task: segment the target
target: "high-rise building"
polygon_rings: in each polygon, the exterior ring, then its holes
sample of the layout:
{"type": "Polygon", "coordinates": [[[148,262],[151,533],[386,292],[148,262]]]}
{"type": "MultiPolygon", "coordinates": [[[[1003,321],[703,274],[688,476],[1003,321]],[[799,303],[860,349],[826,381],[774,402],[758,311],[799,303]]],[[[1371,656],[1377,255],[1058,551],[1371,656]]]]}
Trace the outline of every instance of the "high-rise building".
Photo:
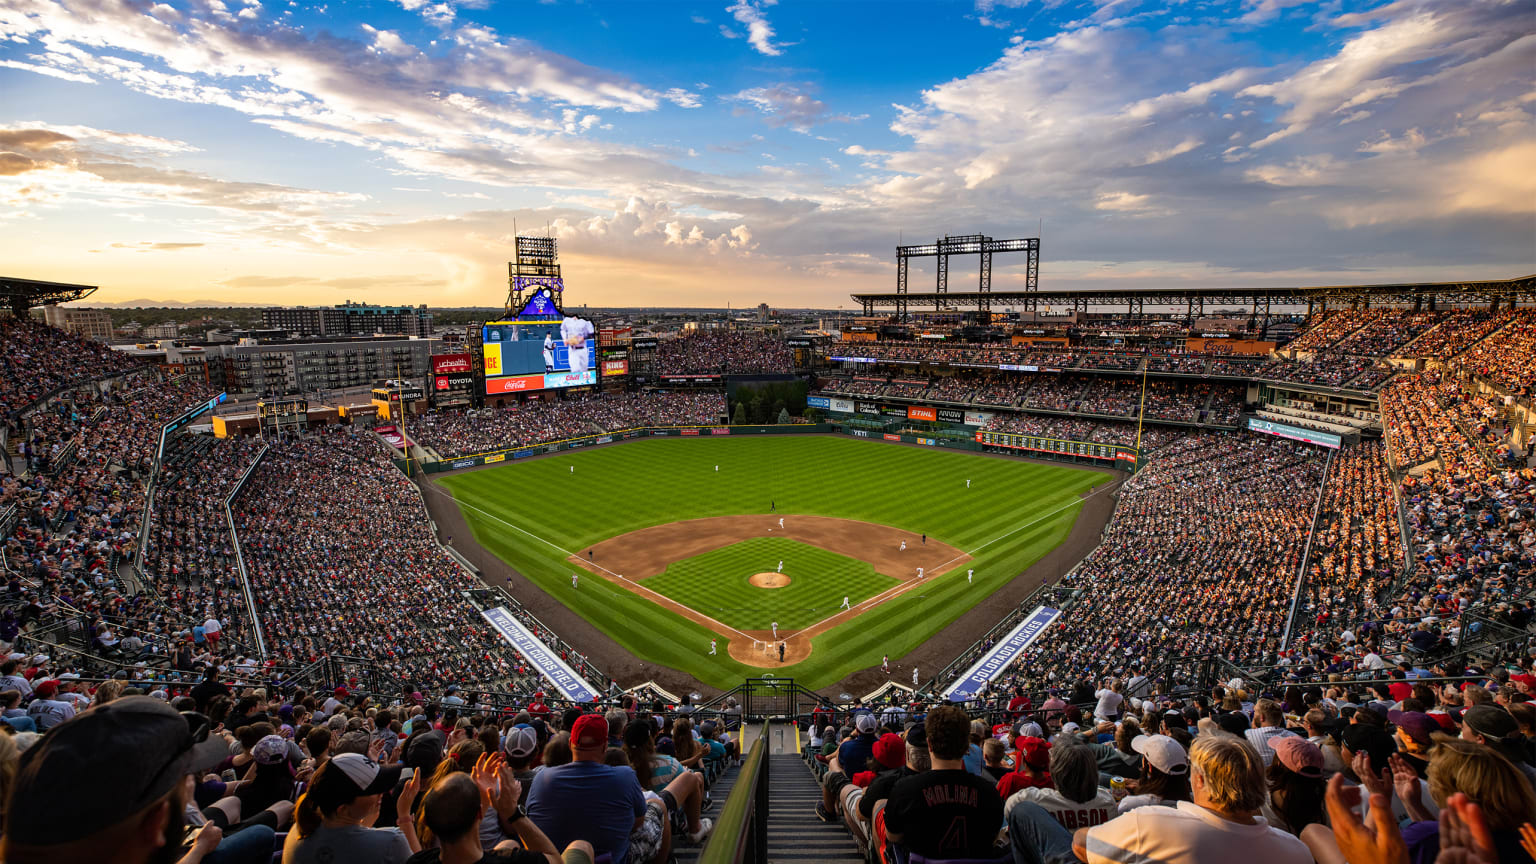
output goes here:
{"type": "Polygon", "coordinates": [[[67,307],[49,305],[44,307],[44,322],[50,326],[98,341],[109,342],[114,334],[110,314],[104,310],[67,307]]]}
{"type": "Polygon", "coordinates": [[[348,301],[333,307],[274,307],[263,310],[263,326],[303,336],[380,335],[397,335],[426,337],[431,335],[433,317],[424,304],[417,306],[379,306],[348,301]]]}

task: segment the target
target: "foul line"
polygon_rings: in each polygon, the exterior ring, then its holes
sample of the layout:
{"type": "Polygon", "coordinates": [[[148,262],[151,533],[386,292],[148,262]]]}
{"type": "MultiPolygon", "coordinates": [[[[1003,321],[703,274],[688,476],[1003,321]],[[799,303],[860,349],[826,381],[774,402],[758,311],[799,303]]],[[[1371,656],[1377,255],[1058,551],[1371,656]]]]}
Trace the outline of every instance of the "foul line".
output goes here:
{"type": "MultiPolygon", "coordinates": [[[[1080,503],[1084,504],[1098,494],[1120,484],[1125,481],[1117,481],[1105,485],[1086,496],[1069,502],[1015,529],[986,542],[963,554],[930,569],[939,571],[964,558],[969,557],[989,546],[1033,526],[1041,521],[1080,503]]],[[[871,597],[835,614],[800,631],[795,631],[790,635],[795,635],[818,626],[842,613],[859,611],[872,604],[877,604],[891,597],[909,590],[916,585],[928,583],[922,580],[909,580],[871,597]]]]}
{"type": "MultiPolygon", "coordinates": [[[[636,580],[629,580],[603,566],[588,561],[589,566],[607,573],[636,590],[661,600],[687,609],[723,629],[749,640],[759,641],[745,633],[666,596],[645,587],[636,580]]],[[[430,487],[435,493],[449,498],[460,506],[470,509],[563,553],[568,557],[579,558],[578,554],[557,545],[476,506],[463,501],[450,494],[439,489],[435,485],[430,487]]]]}

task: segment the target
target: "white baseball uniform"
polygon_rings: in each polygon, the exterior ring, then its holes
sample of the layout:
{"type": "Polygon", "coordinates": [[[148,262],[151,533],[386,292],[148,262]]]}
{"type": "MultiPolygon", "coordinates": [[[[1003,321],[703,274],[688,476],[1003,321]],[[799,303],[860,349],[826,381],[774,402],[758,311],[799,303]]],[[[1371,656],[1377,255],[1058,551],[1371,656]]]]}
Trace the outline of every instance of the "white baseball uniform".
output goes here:
{"type": "Polygon", "coordinates": [[[845,609],[850,609],[850,596],[845,596],[843,600],[842,605],[840,608],[845,609]]]}
{"type": "Polygon", "coordinates": [[[783,566],[783,562],[781,559],[778,564],[777,571],[781,573],[782,571],[783,566]]]}
{"type": "Polygon", "coordinates": [[[971,486],[971,480],[967,478],[966,484],[966,488],[970,488],[971,486]]]}
{"type": "Polygon", "coordinates": [[[573,588],[576,588],[578,585],[578,574],[573,573],[571,577],[571,583],[573,588]]]}
{"type": "Polygon", "coordinates": [[[968,569],[967,577],[968,581],[968,585],[972,583],[974,573],[974,569],[968,569]]]}
{"type": "Polygon", "coordinates": [[[921,567],[917,568],[918,574],[919,579],[923,577],[924,573],[924,568],[921,567]]]}
{"type": "Polygon", "coordinates": [[[555,363],[554,352],[554,342],[552,334],[546,334],[544,338],[542,353],[545,366],[547,371],[553,371],[555,363]]]}
{"type": "Polygon", "coordinates": [[[771,623],[771,626],[775,640],[777,637],[777,621],[771,623]]]}
{"type": "Polygon", "coordinates": [[[567,317],[562,321],[561,328],[562,339],[568,347],[569,367],[572,375],[584,375],[589,368],[590,358],[586,340],[593,335],[594,331],[591,322],[576,317],[567,317]]]}
{"type": "Polygon", "coordinates": [[[903,539],[901,542],[899,551],[904,551],[906,547],[906,543],[903,539]]]}
{"type": "Polygon", "coordinates": [[[709,655],[717,655],[717,649],[716,651],[717,640],[712,639],[710,644],[710,648],[709,655]]]}
{"type": "Polygon", "coordinates": [[[782,529],[784,526],[784,520],[782,517],[778,520],[779,522],[779,527],[782,529]]]}
{"type": "Polygon", "coordinates": [[[918,668],[914,665],[912,680],[914,688],[918,686],[919,682],[919,677],[918,668]]]}

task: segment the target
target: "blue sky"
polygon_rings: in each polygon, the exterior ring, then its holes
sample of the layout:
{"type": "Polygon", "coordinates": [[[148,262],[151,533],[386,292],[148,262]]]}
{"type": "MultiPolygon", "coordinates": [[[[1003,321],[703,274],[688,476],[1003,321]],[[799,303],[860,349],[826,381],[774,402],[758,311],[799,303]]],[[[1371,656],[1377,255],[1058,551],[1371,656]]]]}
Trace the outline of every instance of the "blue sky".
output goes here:
{"type": "MultiPolygon", "coordinates": [[[[893,246],[947,232],[1043,237],[1042,285],[1091,288],[1123,284],[1295,284],[1514,276],[1536,271],[1536,4],[1525,2],[1024,2],[528,2],[395,0],[321,4],[234,0],[153,3],[11,0],[0,13],[0,239],[9,274],[102,285],[98,298],[328,303],[351,299],[485,305],[499,301],[513,226],[558,233],[573,300],[604,305],[840,305],[852,291],[885,289],[894,282],[893,246]]],[[[1021,278],[1004,265],[997,285],[1021,278]]]]}

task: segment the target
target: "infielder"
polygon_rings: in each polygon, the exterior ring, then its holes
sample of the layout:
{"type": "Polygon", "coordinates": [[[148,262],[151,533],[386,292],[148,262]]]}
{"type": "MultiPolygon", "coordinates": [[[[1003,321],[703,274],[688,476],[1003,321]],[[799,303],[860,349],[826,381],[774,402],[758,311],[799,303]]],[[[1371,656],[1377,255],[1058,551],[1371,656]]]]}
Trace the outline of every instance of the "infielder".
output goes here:
{"type": "Polygon", "coordinates": [[[841,609],[851,609],[850,602],[850,597],[846,595],[845,596],[842,602],[841,609]]]}
{"type": "Polygon", "coordinates": [[[919,579],[923,578],[924,574],[924,568],[918,566],[917,570],[919,579]]]}
{"type": "Polygon", "coordinates": [[[717,640],[711,639],[710,646],[709,655],[713,656],[717,654],[717,640]]]}
{"type": "Polygon", "coordinates": [[[906,541],[902,540],[900,544],[899,551],[903,551],[907,548],[906,541]]]}
{"type": "Polygon", "coordinates": [[[781,559],[778,563],[777,572],[782,573],[783,562],[781,559]]]}
{"type": "Polygon", "coordinates": [[[967,478],[966,483],[966,487],[967,489],[971,488],[971,480],[967,478]]]}
{"type": "Polygon", "coordinates": [[[782,530],[784,527],[784,520],[781,516],[778,521],[779,525],[779,526],[782,530]]]}
{"type": "Polygon", "coordinates": [[[586,340],[594,334],[593,325],[584,319],[573,317],[566,317],[561,323],[561,336],[568,348],[569,367],[572,375],[582,376],[586,373],[590,364],[590,358],[586,340]]]}
{"type": "Polygon", "coordinates": [[[772,629],[774,639],[777,639],[777,625],[778,627],[776,620],[770,624],[772,629]]]}

